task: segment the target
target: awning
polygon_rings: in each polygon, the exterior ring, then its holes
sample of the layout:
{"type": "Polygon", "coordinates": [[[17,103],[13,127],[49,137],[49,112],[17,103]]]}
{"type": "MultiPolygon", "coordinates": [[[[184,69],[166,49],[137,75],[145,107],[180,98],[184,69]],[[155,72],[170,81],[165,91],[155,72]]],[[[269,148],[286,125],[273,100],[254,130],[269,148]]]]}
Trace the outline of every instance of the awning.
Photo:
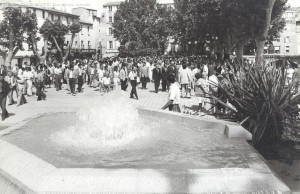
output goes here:
{"type": "MultiPolygon", "coordinates": [[[[32,57],[34,57],[35,56],[33,52],[34,51],[20,51],[22,50],[18,51],[14,57],[15,58],[32,57]]],[[[41,54],[41,52],[38,53],[41,54]]]]}

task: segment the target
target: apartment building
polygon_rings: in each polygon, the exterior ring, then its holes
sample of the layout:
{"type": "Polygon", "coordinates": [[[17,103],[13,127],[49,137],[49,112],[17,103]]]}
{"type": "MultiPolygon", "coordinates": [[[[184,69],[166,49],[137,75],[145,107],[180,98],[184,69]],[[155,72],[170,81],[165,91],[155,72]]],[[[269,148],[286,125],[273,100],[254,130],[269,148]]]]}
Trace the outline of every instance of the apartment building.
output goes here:
{"type": "Polygon", "coordinates": [[[285,28],[281,34],[279,38],[272,42],[272,45],[269,45],[265,46],[265,54],[284,56],[295,56],[300,55],[300,8],[290,8],[285,12],[283,16],[286,20],[286,24],[285,28]]]}
{"type": "Polygon", "coordinates": [[[100,36],[100,17],[97,16],[97,11],[98,10],[81,7],[77,7],[79,8],[73,8],[72,11],[73,14],[79,15],[80,19],[79,22],[82,28],[81,27],[81,32],[80,32],[76,35],[72,48],[72,50],[77,58],[99,58],[100,56],[99,54],[101,49],[100,36]]]}

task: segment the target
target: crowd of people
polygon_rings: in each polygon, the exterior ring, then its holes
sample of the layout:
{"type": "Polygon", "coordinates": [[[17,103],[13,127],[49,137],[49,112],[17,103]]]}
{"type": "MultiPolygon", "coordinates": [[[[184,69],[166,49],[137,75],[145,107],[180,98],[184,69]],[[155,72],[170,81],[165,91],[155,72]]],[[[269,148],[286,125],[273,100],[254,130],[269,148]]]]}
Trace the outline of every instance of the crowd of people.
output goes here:
{"type": "MultiPolygon", "coordinates": [[[[56,61],[43,64],[30,65],[25,63],[20,66],[16,65],[13,68],[2,65],[0,68],[1,90],[0,92],[2,113],[2,121],[8,117],[6,109],[6,97],[8,97],[8,105],[16,104],[18,107],[27,102],[26,98],[35,94],[38,101],[46,99],[45,89],[55,86],[56,91],[63,90],[62,85],[65,84],[65,89],[72,95],[83,92],[83,85],[85,84],[90,87],[99,89],[102,94],[114,89],[120,85],[122,91],[126,91],[130,83],[131,87],[130,98],[138,99],[137,85],[141,84],[141,89],[146,91],[148,83],[154,84],[154,92],[169,92],[169,99],[163,109],[180,112],[180,98],[191,98],[191,96],[196,96],[199,102],[196,114],[213,114],[217,111],[221,111],[226,112],[225,108],[219,105],[209,96],[213,95],[221,99],[226,104],[228,101],[218,88],[219,83],[230,88],[230,81],[236,76],[242,76],[243,72],[240,68],[232,68],[231,64],[233,61],[228,61],[204,58],[200,56],[194,56],[192,57],[149,57],[127,58],[123,59],[115,57],[102,60],[86,59],[77,59],[70,61],[67,60],[62,63],[56,61]],[[17,95],[17,100],[12,99],[17,95]]],[[[288,70],[290,76],[293,70],[288,70]]],[[[246,66],[251,64],[246,62],[246,66]]]]}

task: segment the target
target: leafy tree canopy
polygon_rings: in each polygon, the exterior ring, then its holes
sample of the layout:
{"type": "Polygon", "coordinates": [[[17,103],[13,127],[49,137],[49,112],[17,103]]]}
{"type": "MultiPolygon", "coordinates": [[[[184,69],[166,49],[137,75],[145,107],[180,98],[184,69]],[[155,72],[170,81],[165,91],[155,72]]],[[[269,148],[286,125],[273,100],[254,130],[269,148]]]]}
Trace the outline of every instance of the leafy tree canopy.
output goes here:
{"type": "Polygon", "coordinates": [[[158,54],[162,54],[165,48],[168,38],[172,31],[172,24],[171,20],[172,16],[172,8],[157,3],[156,0],[146,0],[142,1],[132,0],[127,0],[121,3],[119,8],[114,17],[113,30],[114,37],[121,43],[120,52],[122,54],[132,56],[143,55],[158,54]]]}

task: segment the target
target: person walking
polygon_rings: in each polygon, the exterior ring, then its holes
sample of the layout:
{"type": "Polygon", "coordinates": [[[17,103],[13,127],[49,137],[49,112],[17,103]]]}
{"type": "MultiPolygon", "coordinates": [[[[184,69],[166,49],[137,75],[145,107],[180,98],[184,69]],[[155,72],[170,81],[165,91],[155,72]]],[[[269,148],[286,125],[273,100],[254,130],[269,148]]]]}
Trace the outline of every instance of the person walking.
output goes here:
{"type": "Polygon", "coordinates": [[[62,79],[62,70],[60,64],[56,63],[54,71],[54,75],[55,85],[56,91],[57,91],[61,90],[62,82],[61,83],[62,79]]]}
{"type": "Polygon", "coordinates": [[[16,91],[17,93],[16,89],[17,85],[16,78],[13,72],[11,71],[10,71],[7,73],[8,77],[7,76],[8,80],[7,82],[9,83],[10,88],[10,92],[8,94],[8,101],[9,99],[8,105],[13,105],[15,102],[13,98],[13,92],[16,91]]]}
{"type": "Polygon", "coordinates": [[[43,90],[44,86],[44,76],[42,70],[38,69],[40,70],[37,70],[38,76],[37,74],[36,83],[36,95],[38,96],[37,101],[39,101],[43,99],[44,100],[46,99],[46,95],[43,90]]]}
{"type": "Polygon", "coordinates": [[[79,64],[78,67],[78,88],[77,88],[79,93],[80,93],[84,92],[82,91],[82,87],[84,83],[83,76],[83,68],[81,64],[79,64]]]}
{"type": "Polygon", "coordinates": [[[26,81],[23,75],[24,71],[19,71],[17,78],[17,85],[18,91],[17,106],[20,106],[26,103],[27,103],[27,102],[24,95],[25,95],[24,93],[25,87],[25,83],[26,81]]]}
{"type": "Polygon", "coordinates": [[[132,88],[130,95],[130,98],[133,98],[134,95],[138,101],[137,89],[136,91],[137,83],[137,68],[138,67],[134,66],[132,68],[132,72],[131,70],[129,74],[128,78],[129,77],[132,88]]]}
{"type": "Polygon", "coordinates": [[[154,63],[154,67],[152,75],[152,81],[153,79],[155,89],[155,93],[158,93],[158,89],[160,84],[161,78],[162,77],[161,70],[158,64],[156,63],[154,63]]]}
{"type": "Polygon", "coordinates": [[[180,107],[180,90],[179,85],[180,84],[176,83],[176,79],[175,76],[170,76],[168,77],[168,81],[171,85],[170,86],[169,94],[169,98],[168,102],[161,108],[164,110],[168,108],[169,108],[169,111],[177,112],[181,112],[180,107]]]}
{"type": "Polygon", "coordinates": [[[74,66],[70,66],[70,69],[67,76],[68,76],[69,80],[70,87],[71,93],[74,97],[76,94],[75,95],[75,91],[76,77],[74,69],[74,66]]]}
{"type": "Polygon", "coordinates": [[[4,75],[2,74],[0,74],[0,104],[2,112],[1,118],[2,116],[2,121],[4,121],[7,117],[8,119],[9,115],[6,108],[6,99],[8,94],[10,90],[9,84],[8,82],[4,80],[4,75]]]}
{"type": "Polygon", "coordinates": [[[127,87],[127,74],[126,65],[124,62],[122,65],[122,70],[121,68],[120,73],[121,89],[122,91],[126,91],[127,87]]]}
{"type": "Polygon", "coordinates": [[[179,81],[181,85],[182,91],[182,97],[186,97],[188,95],[189,91],[189,85],[191,81],[190,74],[190,72],[188,68],[187,70],[187,65],[185,64],[182,65],[182,70],[180,72],[179,77],[179,81]]]}
{"type": "Polygon", "coordinates": [[[167,65],[165,62],[162,68],[161,67],[162,77],[162,91],[165,92],[167,91],[167,80],[168,74],[167,69],[167,65]]]}
{"type": "Polygon", "coordinates": [[[140,71],[140,76],[142,85],[142,89],[147,89],[147,83],[149,79],[149,68],[150,67],[146,66],[146,62],[144,60],[141,68],[140,71]]]}

